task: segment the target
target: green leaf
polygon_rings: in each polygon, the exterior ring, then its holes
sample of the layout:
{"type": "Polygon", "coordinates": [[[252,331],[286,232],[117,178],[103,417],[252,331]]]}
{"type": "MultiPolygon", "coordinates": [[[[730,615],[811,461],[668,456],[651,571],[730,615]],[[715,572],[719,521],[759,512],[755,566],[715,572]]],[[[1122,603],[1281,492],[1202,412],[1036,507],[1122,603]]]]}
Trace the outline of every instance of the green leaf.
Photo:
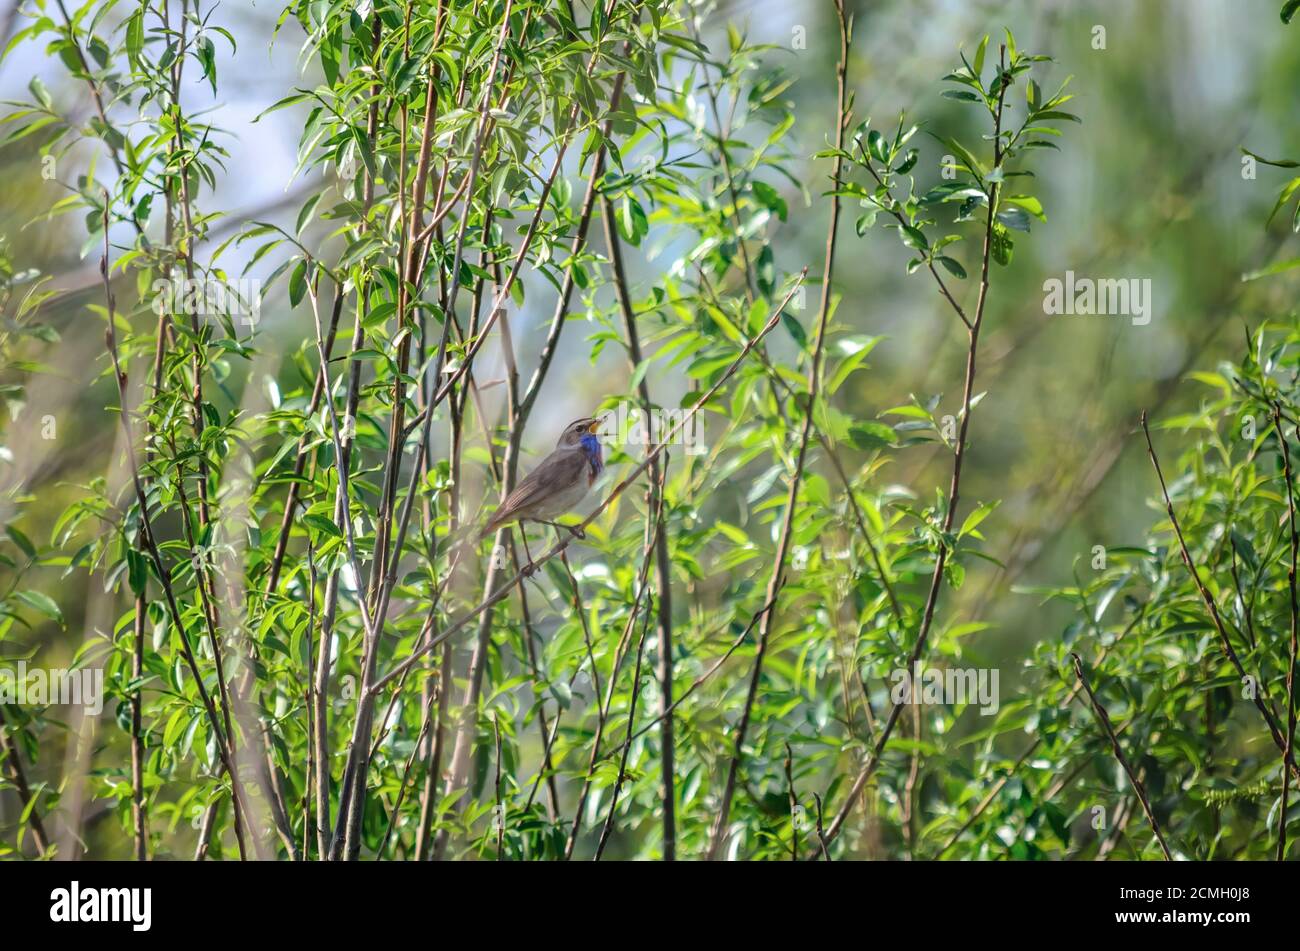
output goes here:
{"type": "Polygon", "coordinates": [[[10,525],[6,527],[6,532],[15,545],[20,548],[29,559],[36,559],[37,551],[26,535],[19,530],[16,526],[10,525]]]}
{"type": "Polygon", "coordinates": [[[35,76],[29,83],[28,88],[37,101],[47,110],[52,110],[52,100],[49,92],[45,84],[39,76],[35,76]]]}
{"type": "Polygon", "coordinates": [[[333,520],[322,515],[314,514],[308,514],[303,516],[303,522],[310,527],[326,535],[342,538],[343,534],[339,527],[333,520]]]}
{"type": "Polygon", "coordinates": [[[257,115],[252,121],[255,123],[265,116],[280,109],[285,108],[309,98],[309,93],[297,92],[281,99],[257,115]]]}
{"type": "Polygon", "coordinates": [[[1014,243],[1008,231],[1002,224],[995,222],[992,231],[991,251],[994,259],[1000,266],[1008,266],[1011,262],[1014,250],[1014,243]]]}
{"type": "Polygon", "coordinates": [[[756,197],[763,206],[777,215],[780,220],[786,221],[788,213],[788,207],[786,202],[772,186],[760,181],[752,181],[751,187],[756,197]]]}
{"type": "Polygon", "coordinates": [[[985,34],[978,46],[973,61],[973,70],[977,78],[982,74],[988,45],[990,38],[988,34],[985,34]]]}
{"type": "Polygon", "coordinates": [[[980,162],[957,140],[949,137],[935,136],[935,138],[947,147],[959,161],[964,168],[969,171],[982,183],[986,173],[980,162]]]}
{"type": "Polygon", "coordinates": [[[800,323],[792,316],[787,312],[783,310],[781,314],[781,320],[787,331],[801,349],[806,349],[808,342],[806,332],[800,323]]]}
{"type": "Polygon", "coordinates": [[[1257,571],[1259,567],[1258,555],[1250,539],[1233,527],[1229,532],[1233,548],[1252,572],[1257,571]]]}
{"type": "Polygon", "coordinates": [[[301,236],[302,232],[311,219],[314,213],[316,208],[323,196],[323,193],[317,193],[309,198],[302,207],[297,217],[295,228],[295,234],[301,236]]]}
{"type": "Polygon", "coordinates": [[[868,140],[868,150],[871,156],[881,163],[886,163],[888,160],[888,147],[882,134],[877,130],[873,130],[869,133],[868,140]]]}
{"type": "Polygon", "coordinates": [[[624,200],[618,220],[619,232],[626,241],[634,246],[638,246],[643,238],[648,232],[648,219],[642,206],[635,197],[628,195],[624,200]]]}
{"type": "Polygon", "coordinates": [[[967,273],[963,266],[956,260],[950,257],[940,255],[936,260],[952,274],[961,279],[967,279],[967,273]]]}
{"type": "Polygon", "coordinates": [[[133,63],[137,63],[143,46],[144,32],[143,15],[142,11],[136,11],[128,21],[126,35],[126,47],[128,56],[133,63]]]}
{"type": "Polygon", "coordinates": [[[296,307],[303,299],[306,289],[306,261],[300,261],[293,270],[289,283],[289,299],[291,307],[296,307]]]}
{"type": "Polygon", "coordinates": [[[195,54],[203,68],[203,77],[208,79],[214,96],[216,95],[217,88],[216,84],[217,80],[215,58],[215,45],[207,36],[200,36],[195,48],[195,54]]]}
{"type": "Polygon", "coordinates": [[[27,606],[56,621],[61,627],[65,625],[64,618],[57,604],[47,595],[41,592],[32,590],[14,592],[13,597],[27,606]]]}
{"type": "Polygon", "coordinates": [[[958,533],[958,539],[975,530],[999,504],[997,501],[990,503],[982,503],[966,517],[958,533]]]}
{"type": "Polygon", "coordinates": [[[911,225],[901,225],[899,230],[904,244],[912,248],[919,250],[927,250],[929,247],[929,241],[921,230],[911,225]]]}
{"type": "Polygon", "coordinates": [[[1004,199],[1006,203],[1020,207],[1041,221],[1046,221],[1046,217],[1040,201],[1036,197],[1025,195],[1019,195],[1017,196],[1010,196],[1004,199]]]}
{"type": "Polygon", "coordinates": [[[1300,176],[1293,179],[1283,187],[1275,204],[1266,221],[1265,227],[1271,226],[1272,221],[1279,211],[1285,206],[1300,187],[1300,176]]]}
{"type": "Polygon", "coordinates": [[[143,553],[134,548],[128,548],[126,553],[128,568],[128,582],[133,595],[140,596],[145,592],[148,578],[148,567],[146,559],[143,553]]]}
{"type": "Polygon", "coordinates": [[[1295,258],[1276,263],[1265,268],[1245,273],[1241,278],[1242,282],[1248,282],[1282,273],[1300,266],[1300,258],[1295,258]]]}
{"type": "Polygon", "coordinates": [[[860,421],[849,425],[849,440],[855,448],[865,451],[894,445],[897,439],[897,435],[894,429],[886,424],[875,421],[860,421]]]}
{"type": "Polygon", "coordinates": [[[1064,120],[1078,123],[1082,123],[1082,119],[1078,116],[1074,114],[1057,110],[1048,110],[1035,113],[1034,118],[1035,121],[1046,120],[1064,120]]]}

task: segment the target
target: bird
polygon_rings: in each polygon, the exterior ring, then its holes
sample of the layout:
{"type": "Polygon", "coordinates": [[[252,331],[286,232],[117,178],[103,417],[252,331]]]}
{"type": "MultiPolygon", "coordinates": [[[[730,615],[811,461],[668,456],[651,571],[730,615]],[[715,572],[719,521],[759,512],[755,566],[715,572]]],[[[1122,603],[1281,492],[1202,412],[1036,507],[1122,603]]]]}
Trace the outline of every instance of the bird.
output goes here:
{"type": "Polygon", "coordinates": [[[581,502],[604,469],[604,463],[600,441],[596,434],[600,426],[600,419],[585,416],[568,424],[560,435],[555,449],[524,477],[500,505],[479,534],[479,541],[506,525],[515,522],[533,521],[569,530],[575,537],[584,537],[581,528],[555,523],[555,518],[572,510],[581,502]]]}

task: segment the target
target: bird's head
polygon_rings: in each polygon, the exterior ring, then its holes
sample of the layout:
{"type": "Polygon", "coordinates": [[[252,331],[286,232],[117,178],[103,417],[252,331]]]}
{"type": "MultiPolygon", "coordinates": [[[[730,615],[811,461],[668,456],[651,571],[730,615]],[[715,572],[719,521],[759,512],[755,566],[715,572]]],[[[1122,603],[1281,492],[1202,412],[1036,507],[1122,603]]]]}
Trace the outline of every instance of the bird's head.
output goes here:
{"type": "Polygon", "coordinates": [[[584,437],[589,436],[594,437],[599,428],[600,422],[597,418],[585,417],[570,423],[564,430],[557,444],[557,448],[576,448],[582,445],[584,437]]]}

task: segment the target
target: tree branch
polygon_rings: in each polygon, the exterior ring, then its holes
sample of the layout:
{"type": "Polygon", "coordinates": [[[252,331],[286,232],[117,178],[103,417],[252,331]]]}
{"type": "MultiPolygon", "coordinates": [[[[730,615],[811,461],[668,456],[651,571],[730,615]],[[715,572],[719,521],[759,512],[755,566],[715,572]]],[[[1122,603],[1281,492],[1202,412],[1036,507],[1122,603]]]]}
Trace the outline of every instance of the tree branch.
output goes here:
{"type": "Polygon", "coordinates": [[[1096,717],[1103,728],[1111,744],[1114,755],[1124,770],[1146,814],[1149,823],[1166,861],[1172,861],[1172,857],[1151,807],[1145,788],[1124,755],[1105,708],[1097,699],[1085,675],[1082,662],[1078,654],[1070,652],[1078,680],[1086,693],[1096,717]]]}

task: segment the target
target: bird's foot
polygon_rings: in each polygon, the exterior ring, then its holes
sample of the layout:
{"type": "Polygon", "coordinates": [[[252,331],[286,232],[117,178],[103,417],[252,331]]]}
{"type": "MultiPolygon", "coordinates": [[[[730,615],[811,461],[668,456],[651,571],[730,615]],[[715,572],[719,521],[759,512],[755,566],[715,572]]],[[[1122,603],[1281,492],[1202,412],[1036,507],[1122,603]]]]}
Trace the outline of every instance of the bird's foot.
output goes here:
{"type": "Polygon", "coordinates": [[[521,567],[520,571],[523,577],[528,578],[532,576],[537,570],[538,566],[535,562],[531,560],[521,567]]]}
{"type": "Polygon", "coordinates": [[[535,520],[542,524],[547,525],[557,530],[564,530],[569,532],[574,539],[585,539],[585,532],[580,525],[572,525],[546,520],[535,520]]]}

